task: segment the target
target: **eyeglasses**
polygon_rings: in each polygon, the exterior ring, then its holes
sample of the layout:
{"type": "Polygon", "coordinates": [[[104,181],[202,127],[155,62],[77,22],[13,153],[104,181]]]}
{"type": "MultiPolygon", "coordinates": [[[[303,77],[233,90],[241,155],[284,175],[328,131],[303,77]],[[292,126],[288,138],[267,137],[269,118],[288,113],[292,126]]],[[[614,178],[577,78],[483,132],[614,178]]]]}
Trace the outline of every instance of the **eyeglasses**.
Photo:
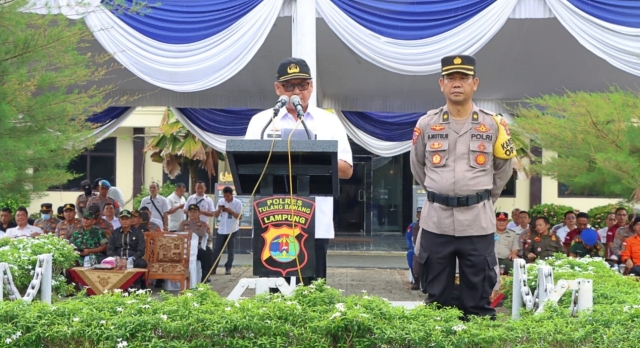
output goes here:
{"type": "Polygon", "coordinates": [[[311,82],[303,82],[298,84],[282,83],[281,85],[286,92],[293,92],[296,86],[300,91],[305,91],[309,89],[310,83],[311,82]]]}

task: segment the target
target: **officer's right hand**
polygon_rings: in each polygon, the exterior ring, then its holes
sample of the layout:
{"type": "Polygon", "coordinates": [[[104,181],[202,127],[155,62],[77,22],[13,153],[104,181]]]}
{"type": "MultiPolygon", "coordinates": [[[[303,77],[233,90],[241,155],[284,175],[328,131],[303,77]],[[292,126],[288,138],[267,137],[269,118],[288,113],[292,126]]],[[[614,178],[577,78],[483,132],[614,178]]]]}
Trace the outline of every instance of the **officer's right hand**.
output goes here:
{"type": "Polygon", "coordinates": [[[536,258],[536,255],[534,253],[530,253],[526,256],[530,259],[532,259],[532,260],[536,258]]]}
{"type": "Polygon", "coordinates": [[[632,259],[629,259],[625,262],[626,268],[630,270],[633,266],[633,262],[632,259]]]}

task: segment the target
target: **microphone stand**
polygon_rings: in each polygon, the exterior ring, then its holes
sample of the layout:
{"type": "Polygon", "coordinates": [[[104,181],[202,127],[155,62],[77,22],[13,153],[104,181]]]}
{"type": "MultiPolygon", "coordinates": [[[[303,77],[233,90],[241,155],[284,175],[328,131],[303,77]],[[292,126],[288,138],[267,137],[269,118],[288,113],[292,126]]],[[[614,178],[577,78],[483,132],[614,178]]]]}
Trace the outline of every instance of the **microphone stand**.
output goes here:
{"type": "MultiPolygon", "coordinates": [[[[266,131],[268,127],[273,121],[277,115],[279,111],[279,108],[274,107],[273,109],[273,113],[272,117],[269,121],[264,127],[261,133],[261,135],[260,139],[263,140],[264,138],[264,134],[266,131]]],[[[275,136],[275,135],[276,134],[272,135],[275,136]]]]}
{"type": "Polygon", "coordinates": [[[310,133],[304,120],[303,117],[299,116],[298,116],[305,131],[307,135],[308,139],[308,140],[312,140],[311,137],[310,133]]]}

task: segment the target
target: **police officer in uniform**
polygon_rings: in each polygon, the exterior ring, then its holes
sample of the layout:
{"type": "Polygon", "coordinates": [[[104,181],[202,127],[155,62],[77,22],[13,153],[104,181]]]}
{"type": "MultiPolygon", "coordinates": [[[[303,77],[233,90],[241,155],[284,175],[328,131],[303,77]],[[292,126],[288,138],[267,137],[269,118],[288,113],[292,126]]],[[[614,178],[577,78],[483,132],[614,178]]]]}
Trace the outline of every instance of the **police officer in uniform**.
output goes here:
{"type": "Polygon", "coordinates": [[[56,228],[58,224],[62,221],[57,219],[56,215],[53,215],[52,204],[50,203],[42,203],[40,212],[42,217],[34,222],[34,226],[36,226],[43,230],[44,234],[55,233],[56,228]]]}
{"type": "Polygon", "coordinates": [[[76,200],[76,207],[78,215],[78,219],[84,218],[83,217],[84,210],[87,206],[87,204],[90,199],[97,196],[97,193],[94,193],[92,187],[90,180],[83,180],[81,183],[81,187],[84,193],[79,195],[76,200]]]}
{"type": "Polygon", "coordinates": [[[208,239],[211,237],[209,232],[210,230],[208,224],[200,220],[200,207],[196,204],[192,204],[188,206],[188,219],[183,221],[179,225],[178,230],[188,232],[192,232],[198,236],[198,244],[199,246],[197,256],[197,260],[201,261],[201,270],[202,268],[201,282],[205,282],[207,274],[213,266],[214,261],[212,249],[207,246],[203,248],[202,242],[205,237],[208,239]]]}
{"type": "Polygon", "coordinates": [[[63,206],[63,214],[65,219],[58,224],[55,231],[56,236],[64,239],[68,239],[72,234],[74,232],[82,228],[82,223],[76,217],[76,208],[75,204],[68,203],[63,206]]]}
{"type": "Polygon", "coordinates": [[[420,221],[421,230],[417,240],[418,260],[423,265],[420,277],[424,292],[428,294],[425,303],[434,303],[445,306],[454,306],[463,311],[465,319],[470,315],[490,316],[495,317],[495,311],[490,305],[490,297],[497,282],[497,259],[494,249],[494,234],[496,223],[493,205],[512,174],[511,158],[515,157],[515,151],[506,122],[501,116],[479,108],[471,101],[479,83],[475,70],[476,60],[471,56],[459,55],[442,58],[442,76],[438,81],[446,100],[446,106],[428,112],[419,120],[414,130],[410,161],[412,173],[416,179],[427,191],[427,197],[424,203],[420,221]],[[451,297],[456,271],[456,257],[459,261],[460,299],[455,301],[451,297]]]}

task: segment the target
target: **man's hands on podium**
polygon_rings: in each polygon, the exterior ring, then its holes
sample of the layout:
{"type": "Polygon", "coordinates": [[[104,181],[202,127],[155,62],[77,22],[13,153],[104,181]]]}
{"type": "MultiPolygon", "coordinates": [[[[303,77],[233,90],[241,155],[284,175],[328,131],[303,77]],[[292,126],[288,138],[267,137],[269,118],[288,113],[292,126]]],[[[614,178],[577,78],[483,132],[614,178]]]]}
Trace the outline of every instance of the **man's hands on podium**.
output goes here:
{"type": "Polygon", "coordinates": [[[347,162],[343,160],[339,160],[338,163],[338,175],[340,179],[348,179],[352,176],[353,172],[353,167],[347,162]]]}

